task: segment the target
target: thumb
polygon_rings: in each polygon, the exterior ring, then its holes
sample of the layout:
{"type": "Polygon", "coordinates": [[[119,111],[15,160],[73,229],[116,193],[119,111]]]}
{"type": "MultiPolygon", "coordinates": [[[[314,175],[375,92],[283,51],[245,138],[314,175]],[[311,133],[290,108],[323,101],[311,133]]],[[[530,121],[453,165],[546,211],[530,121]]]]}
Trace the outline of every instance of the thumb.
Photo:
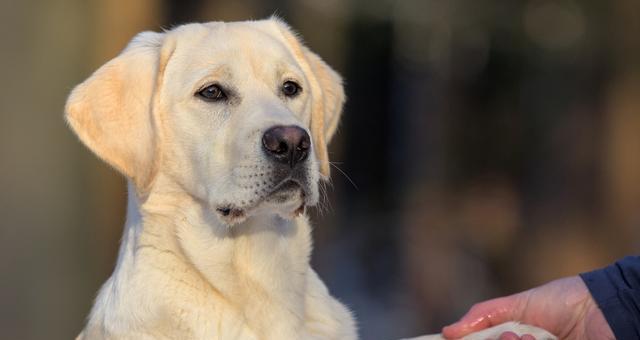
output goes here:
{"type": "Polygon", "coordinates": [[[451,339],[460,338],[470,333],[476,332],[508,321],[516,320],[522,313],[524,304],[522,294],[517,294],[506,297],[503,297],[487,301],[474,305],[467,313],[467,314],[454,324],[444,327],[442,331],[443,337],[451,339]]]}

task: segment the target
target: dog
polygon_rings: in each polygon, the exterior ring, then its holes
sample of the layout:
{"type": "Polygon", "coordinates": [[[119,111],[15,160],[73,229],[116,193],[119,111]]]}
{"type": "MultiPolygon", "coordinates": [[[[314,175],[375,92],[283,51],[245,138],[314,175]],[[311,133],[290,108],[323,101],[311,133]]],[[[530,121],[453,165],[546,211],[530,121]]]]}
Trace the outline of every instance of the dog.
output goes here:
{"type": "Polygon", "coordinates": [[[162,33],[148,32],[139,33],[118,56],[104,65],[71,92],[65,108],[65,120],[84,145],[128,179],[128,205],[124,233],[115,270],[100,289],[80,339],[357,339],[357,328],[351,312],[331,295],[309,264],[311,245],[309,220],[304,211],[319,202],[319,183],[330,175],[327,145],[336,130],[345,98],[341,77],[305,46],[283,21],[272,18],[258,21],[182,25],[162,33]]]}

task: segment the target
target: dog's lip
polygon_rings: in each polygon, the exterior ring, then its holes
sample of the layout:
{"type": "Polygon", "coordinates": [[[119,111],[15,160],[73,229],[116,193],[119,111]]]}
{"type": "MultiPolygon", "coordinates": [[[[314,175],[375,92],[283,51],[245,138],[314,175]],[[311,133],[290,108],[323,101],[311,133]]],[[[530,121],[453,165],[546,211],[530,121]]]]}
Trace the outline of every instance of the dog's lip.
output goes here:
{"type": "Polygon", "coordinates": [[[300,206],[295,213],[297,215],[304,211],[306,204],[307,191],[304,185],[297,180],[292,178],[286,178],[273,188],[269,193],[252,204],[240,206],[233,204],[224,204],[217,207],[216,210],[221,216],[224,219],[231,223],[242,220],[247,216],[247,212],[257,207],[262,203],[275,196],[283,192],[299,190],[302,202],[300,206]]]}
{"type": "Polygon", "coordinates": [[[303,185],[298,181],[294,179],[289,178],[284,180],[274,187],[274,189],[264,198],[267,198],[282,191],[293,190],[297,189],[301,191],[303,196],[306,196],[306,192],[303,185]]]}
{"type": "Polygon", "coordinates": [[[219,207],[216,209],[220,214],[224,216],[236,217],[240,217],[244,214],[244,209],[235,207],[229,205],[226,205],[219,207]]]}

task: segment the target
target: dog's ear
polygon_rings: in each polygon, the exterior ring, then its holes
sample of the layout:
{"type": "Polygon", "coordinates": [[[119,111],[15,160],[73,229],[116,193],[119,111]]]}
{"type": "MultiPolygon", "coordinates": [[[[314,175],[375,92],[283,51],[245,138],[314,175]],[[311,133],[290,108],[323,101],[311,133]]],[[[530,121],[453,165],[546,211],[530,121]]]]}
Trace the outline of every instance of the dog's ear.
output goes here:
{"type": "Polygon", "coordinates": [[[158,141],[154,127],[155,121],[152,113],[154,96],[163,66],[171,52],[172,48],[163,48],[165,33],[144,32],[137,35],[119,55],[101,67],[86,80],[74,89],[67,100],[65,111],[65,119],[82,142],[98,156],[133,181],[140,190],[144,189],[150,182],[155,173],[157,160],[156,149],[158,141]]]}
{"type": "Polygon", "coordinates": [[[303,45],[300,40],[285,23],[276,18],[271,18],[298,59],[303,70],[308,76],[311,88],[312,105],[311,130],[315,152],[319,161],[320,173],[326,179],[330,176],[330,166],[327,145],[336,131],[345,100],[344,88],[341,77],[316,54],[303,45]]]}
{"type": "Polygon", "coordinates": [[[317,55],[304,46],[302,48],[306,55],[313,73],[318,83],[321,94],[320,99],[312,105],[311,129],[315,144],[315,151],[320,163],[320,172],[327,179],[330,173],[330,166],[327,146],[336,131],[343,108],[345,100],[345,95],[341,77],[317,55]]]}

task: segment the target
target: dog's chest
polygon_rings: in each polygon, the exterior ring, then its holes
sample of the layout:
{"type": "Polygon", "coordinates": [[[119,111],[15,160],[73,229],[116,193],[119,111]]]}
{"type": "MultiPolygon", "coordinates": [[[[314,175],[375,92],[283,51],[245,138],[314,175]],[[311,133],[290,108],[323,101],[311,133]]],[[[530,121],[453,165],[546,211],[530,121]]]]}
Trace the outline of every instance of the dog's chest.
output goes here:
{"type": "MultiPolygon", "coordinates": [[[[197,272],[182,266],[166,266],[170,261],[163,259],[163,266],[155,265],[156,269],[141,271],[145,274],[133,278],[132,282],[145,282],[144,287],[128,285],[129,296],[136,296],[142,299],[128,299],[120,293],[118,298],[126,305],[126,310],[121,309],[105,311],[112,315],[140,314],[138,325],[132,325],[134,329],[143,329],[154,338],[181,339],[265,339],[299,338],[304,326],[304,295],[304,282],[298,283],[299,279],[284,281],[274,277],[271,282],[256,281],[256,268],[242,268],[249,272],[235,271],[233,281],[236,286],[230,296],[216,289],[215,281],[210,283],[197,272]]],[[[265,275],[270,271],[264,267],[265,275]]]]}
{"type": "Polygon", "coordinates": [[[172,291],[189,293],[179,293],[180,297],[174,304],[171,313],[174,320],[180,320],[179,327],[193,333],[196,339],[208,334],[218,338],[253,338],[252,334],[261,334],[260,338],[296,338],[302,332],[305,316],[305,300],[309,267],[308,261],[310,250],[309,228],[306,219],[300,219],[286,234],[280,233],[281,228],[259,225],[239,231],[232,237],[218,239],[214,245],[201,235],[193,234],[180,238],[187,260],[194,265],[192,269],[178,267],[165,270],[177,286],[172,291]]]}

